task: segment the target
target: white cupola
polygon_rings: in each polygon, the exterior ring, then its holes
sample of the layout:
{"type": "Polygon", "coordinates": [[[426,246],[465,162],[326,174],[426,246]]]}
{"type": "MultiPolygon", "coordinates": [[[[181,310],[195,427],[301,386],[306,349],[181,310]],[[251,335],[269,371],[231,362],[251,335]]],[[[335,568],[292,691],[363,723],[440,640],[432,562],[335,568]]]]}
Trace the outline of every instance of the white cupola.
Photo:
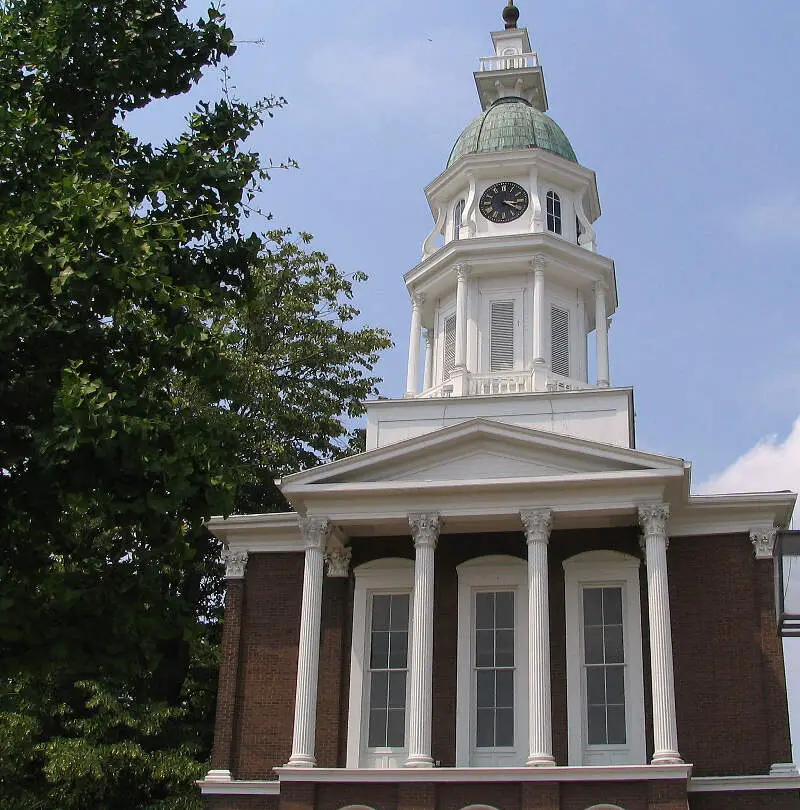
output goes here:
{"type": "Polygon", "coordinates": [[[547,99],[543,72],[525,28],[517,28],[518,10],[510,0],[503,13],[505,30],[491,33],[495,54],[481,59],[475,79],[482,110],[457,138],[444,171],[424,189],[435,223],[423,245],[421,262],[404,276],[412,301],[412,317],[406,398],[468,397],[605,388],[609,386],[608,321],[618,305],[613,261],[598,254],[593,223],[601,216],[594,172],[581,166],[562,128],[546,114],[547,99]],[[589,381],[588,343],[591,332],[596,333],[596,379],[589,381]],[[422,364],[421,340],[424,333],[425,350],[422,364]]]}

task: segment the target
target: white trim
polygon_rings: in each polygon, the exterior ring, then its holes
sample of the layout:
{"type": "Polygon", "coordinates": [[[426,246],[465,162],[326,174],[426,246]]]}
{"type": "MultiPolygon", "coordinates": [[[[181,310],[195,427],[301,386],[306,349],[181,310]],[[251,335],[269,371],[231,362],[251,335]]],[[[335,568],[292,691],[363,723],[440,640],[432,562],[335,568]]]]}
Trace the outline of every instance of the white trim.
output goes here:
{"type": "Polygon", "coordinates": [[[275,768],[281,782],[287,781],[345,783],[394,783],[467,782],[486,783],[509,782],[603,782],[669,780],[688,780],[692,765],[667,765],[661,766],[645,765],[639,766],[550,767],[492,768],[401,768],[383,769],[275,768]]]}
{"type": "Polygon", "coordinates": [[[528,707],[527,592],[527,563],[520,558],[507,555],[488,555],[471,559],[457,566],[458,588],[456,751],[456,767],[467,768],[474,762],[483,766],[505,767],[524,764],[528,755],[528,707]],[[474,628],[473,615],[473,594],[477,591],[496,589],[515,591],[515,747],[511,751],[492,754],[478,754],[471,744],[475,727],[475,704],[472,668],[474,628]]]}
{"type": "Polygon", "coordinates": [[[280,782],[275,780],[232,780],[228,782],[204,779],[196,782],[200,789],[202,795],[280,795],[280,782]]]}
{"type": "Polygon", "coordinates": [[[742,776],[696,777],[689,779],[688,792],[727,792],[750,791],[779,790],[800,790],[800,776],[748,775],[742,776]]]}
{"type": "Polygon", "coordinates": [[[612,551],[592,551],[573,556],[563,562],[565,577],[568,729],[569,765],[576,767],[581,766],[587,754],[585,739],[585,701],[581,662],[582,638],[581,589],[584,585],[601,586],[621,586],[623,591],[623,615],[624,627],[626,716],[627,744],[621,747],[611,746],[603,747],[609,756],[625,757],[630,764],[644,764],[646,760],[643,671],[639,574],[640,560],[632,556],[612,551]]]}
{"type": "MultiPolygon", "coordinates": [[[[358,566],[353,570],[355,581],[353,604],[353,622],[351,648],[346,768],[360,768],[366,760],[365,746],[361,743],[365,736],[366,704],[368,694],[364,684],[367,631],[368,600],[371,593],[407,591],[412,594],[414,578],[414,563],[406,558],[380,558],[358,566]]],[[[388,760],[405,761],[408,746],[386,754],[388,760]]],[[[412,631],[409,615],[409,638],[412,631]]],[[[408,711],[406,711],[406,725],[408,721],[408,711]]],[[[408,739],[408,731],[406,727],[406,742],[408,739]]]]}

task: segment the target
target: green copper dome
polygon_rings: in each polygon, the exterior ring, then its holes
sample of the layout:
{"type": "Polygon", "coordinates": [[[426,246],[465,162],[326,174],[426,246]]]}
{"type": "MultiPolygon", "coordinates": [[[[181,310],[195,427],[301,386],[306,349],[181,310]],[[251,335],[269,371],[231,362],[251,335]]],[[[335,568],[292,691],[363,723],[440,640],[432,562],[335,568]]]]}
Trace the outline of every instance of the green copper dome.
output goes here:
{"type": "Polygon", "coordinates": [[[456,141],[447,164],[448,168],[464,155],[537,147],[546,150],[574,163],[578,163],[574,150],[561,128],[548,116],[535,108],[522,98],[507,97],[498,100],[469,124],[456,141]]]}

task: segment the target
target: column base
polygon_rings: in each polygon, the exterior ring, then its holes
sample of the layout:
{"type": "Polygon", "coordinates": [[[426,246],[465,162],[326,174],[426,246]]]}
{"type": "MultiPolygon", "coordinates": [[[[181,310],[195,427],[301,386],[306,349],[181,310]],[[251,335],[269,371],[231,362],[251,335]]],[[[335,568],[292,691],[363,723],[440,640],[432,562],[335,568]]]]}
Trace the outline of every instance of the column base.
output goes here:
{"type": "Polygon", "coordinates": [[[230,770],[226,769],[213,769],[208,771],[204,778],[205,781],[222,782],[228,782],[232,781],[232,775],[230,770]]]}
{"type": "Polygon", "coordinates": [[[290,759],[284,767],[291,768],[314,768],[316,765],[315,757],[306,755],[292,755],[290,759]]]}
{"type": "Polygon", "coordinates": [[[430,768],[434,767],[434,762],[432,758],[421,755],[411,755],[406,761],[404,767],[411,768],[430,768]]]}
{"type": "Polygon", "coordinates": [[[526,767],[555,767],[555,761],[552,755],[544,754],[532,754],[525,763],[526,767]]]}
{"type": "Polygon", "coordinates": [[[678,751],[662,751],[660,752],[654,752],[650,765],[674,765],[685,764],[678,751]]]}

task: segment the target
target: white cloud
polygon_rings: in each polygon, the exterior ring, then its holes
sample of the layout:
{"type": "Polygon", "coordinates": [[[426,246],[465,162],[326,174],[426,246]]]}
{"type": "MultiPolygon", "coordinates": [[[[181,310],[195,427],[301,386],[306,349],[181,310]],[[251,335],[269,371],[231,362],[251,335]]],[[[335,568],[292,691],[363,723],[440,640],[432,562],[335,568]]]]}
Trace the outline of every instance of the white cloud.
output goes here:
{"type": "Polygon", "coordinates": [[[795,192],[783,192],[770,195],[765,195],[744,206],[730,223],[743,241],[750,243],[772,242],[778,245],[791,245],[800,244],[800,196],[795,192]]]}
{"type": "Polygon", "coordinates": [[[759,492],[785,490],[800,491],[800,417],[798,417],[787,437],[782,441],[775,435],[763,438],[752,448],[725,469],[700,485],[698,491],[705,494],[716,493],[759,492]]]}

